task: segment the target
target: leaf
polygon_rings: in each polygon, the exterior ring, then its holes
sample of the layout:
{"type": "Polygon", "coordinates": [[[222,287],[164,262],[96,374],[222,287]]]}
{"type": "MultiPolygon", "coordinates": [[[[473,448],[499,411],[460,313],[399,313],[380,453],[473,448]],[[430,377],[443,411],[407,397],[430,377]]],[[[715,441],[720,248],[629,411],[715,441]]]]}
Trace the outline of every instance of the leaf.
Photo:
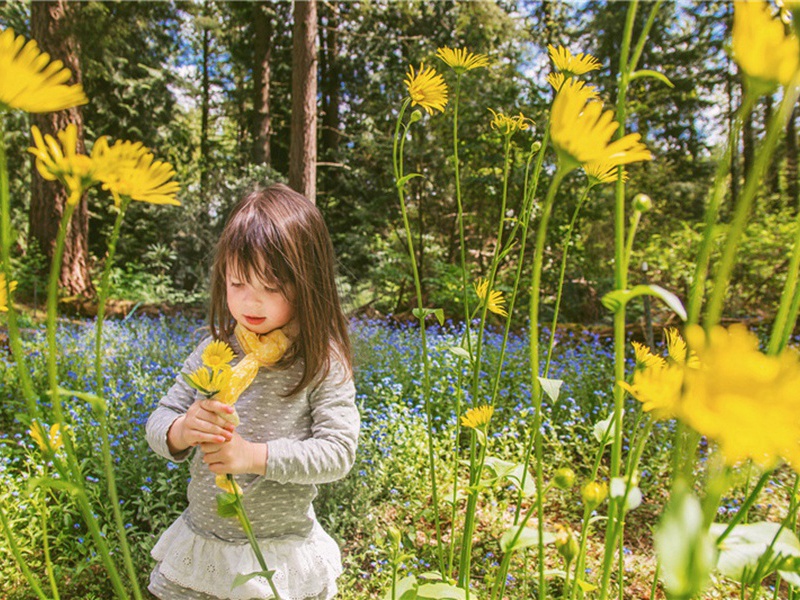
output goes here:
{"type": "Polygon", "coordinates": [[[252,579],[259,576],[264,577],[268,579],[274,574],[274,571],[258,571],[247,574],[238,574],[234,579],[231,589],[232,590],[237,587],[246,583],[252,579]]]}
{"type": "Polygon", "coordinates": [[[590,592],[598,589],[596,585],[590,583],[582,579],[578,578],[576,581],[580,588],[585,592],[590,592]]]}
{"type": "Polygon", "coordinates": [[[601,301],[604,306],[613,312],[618,312],[633,298],[644,295],[649,295],[659,298],[683,320],[687,319],[686,311],[678,297],[664,288],[653,284],[647,285],[638,285],[629,290],[616,290],[608,293],[603,297],[601,301]]]}
{"type": "MultiPolygon", "coordinates": [[[[539,542],[539,534],[538,529],[524,527],[516,541],[513,541],[520,526],[511,526],[503,535],[500,540],[500,547],[504,553],[512,552],[524,548],[532,546],[538,546],[539,542]]],[[[545,546],[555,541],[555,535],[544,530],[542,539],[545,546]]]]}
{"type": "MultiPolygon", "coordinates": [[[[416,578],[413,574],[409,575],[397,582],[395,589],[395,600],[416,600],[417,596],[417,582],[416,578]]],[[[392,594],[391,583],[383,599],[384,600],[392,600],[392,594]]]]}
{"type": "Polygon", "coordinates": [[[459,357],[467,360],[471,362],[472,358],[471,354],[464,348],[460,346],[448,346],[447,350],[459,357]]]}
{"type": "Polygon", "coordinates": [[[58,394],[62,396],[73,397],[83,400],[89,403],[95,413],[98,414],[105,413],[107,409],[107,406],[104,399],[94,394],[65,389],[58,387],[58,394]]]}
{"type": "Polygon", "coordinates": [[[605,446],[613,442],[615,431],[615,423],[613,423],[613,414],[606,419],[600,421],[593,426],[593,434],[595,438],[599,443],[604,443],[605,446]]]}
{"type": "Polygon", "coordinates": [[[641,69],[634,72],[630,75],[629,80],[632,81],[636,79],[649,77],[654,78],[660,81],[669,87],[674,89],[674,84],[663,74],[657,71],[652,70],[648,69],[641,69]]]}
{"type": "Polygon", "coordinates": [[[27,486],[27,490],[29,495],[37,488],[40,487],[65,491],[73,495],[77,495],[81,492],[80,487],[73,483],[68,481],[59,480],[49,477],[38,477],[30,479],[27,486]]]}
{"type": "Polygon", "coordinates": [[[422,175],[418,173],[411,173],[404,176],[396,182],[396,186],[399,190],[403,191],[408,181],[414,178],[418,177],[422,177],[422,175]]]}
{"type": "Polygon", "coordinates": [[[539,382],[543,390],[551,400],[553,403],[557,402],[563,380],[542,378],[544,377],[538,377],[539,382]]]}
{"type": "Polygon", "coordinates": [[[412,314],[416,317],[423,323],[426,317],[431,314],[434,314],[438,321],[440,325],[444,325],[444,313],[443,309],[417,308],[412,310],[412,314]]]}
{"type": "MultiPolygon", "coordinates": [[[[493,457],[486,457],[484,460],[484,467],[489,469],[494,473],[496,478],[500,479],[504,478],[510,480],[519,490],[525,472],[523,464],[506,461],[493,457]]],[[[525,485],[523,491],[524,497],[530,497],[536,493],[535,483],[532,475],[528,472],[525,478],[525,485]]]]}
{"type": "Polygon", "coordinates": [[[427,583],[419,586],[417,593],[417,598],[436,599],[466,600],[466,593],[464,589],[442,582],[436,583],[427,583]]]}
{"type": "Polygon", "coordinates": [[[227,492],[222,492],[216,495],[217,509],[217,514],[223,518],[237,517],[236,501],[236,497],[234,494],[227,492]]]}
{"type": "MultiPolygon", "coordinates": [[[[746,581],[748,573],[754,573],[762,557],[770,546],[774,559],[769,561],[767,571],[762,571],[761,576],[776,570],[786,571],[790,581],[797,581],[798,565],[800,565],[800,541],[792,531],[781,527],[779,523],[762,522],[736,525],[719,546],[719,555],[716,567],[718,571],[727,577],[741,582],[746,581]]],[[[727,525],[714,522],[709,530],[717,538],[726,529],[727,525]]]]}

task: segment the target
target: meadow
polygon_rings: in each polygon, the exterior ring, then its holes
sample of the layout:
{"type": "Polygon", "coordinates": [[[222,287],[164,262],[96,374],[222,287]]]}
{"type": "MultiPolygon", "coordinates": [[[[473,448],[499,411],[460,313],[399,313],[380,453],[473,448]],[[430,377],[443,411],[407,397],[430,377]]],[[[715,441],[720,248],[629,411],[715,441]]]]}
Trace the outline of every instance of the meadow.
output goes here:
{"type": "MultiPolygon", "coordinates": [[[[342,546],[347,571],[340,582],[342,598],[381,597],[391,575],[387,530],[396,526],[416,556],[400,569],[428,569],[433,559],[430,499],[426,482],[425,414],[420,402],[420,378],[408,365],[420,351],[417,327],[392,320],[356,320],[352,322],[358,401],[363,423],[356,464],[347,479],[322,487],[315,504],[321,521],[342,546]]],[[[135,317],[106,322],[103,344],[111,441],[123,514],[143,588],[151,567],[149,551],[161,533],[186,506],[187,467],[164,461],[149,450],[144,437],[144,424],[154,405],[173,382],[188,350],[206,334],[201,320],[184,317],[135,317]]],[[[43,571],[41,529],[30,524],[31,515],[47,510],[56,575],[67,598],[110,598],[102,568],[87,539],[86,529],[64,490],[31,491],[31,481],[44,475],[48,467],[30,459],[39,449],[16,415],[25,409],[16,393],[19,378],[7,353],[0,364],[0,496],[31,568],[43,571]],[[38,503],[37,510],[30,512],[27,505],[38,503]]],[[[613,356],[610,342],[597,333],[558,333],[552,371],[567,382],[557,405],[547,406],[544,424],[548,470],[568,466],[580,474],[588,472],[595,445],[591,424],[609,411],[613,356]]],[[[523,452],[526,432],[533,420],[525,332],[512,335],[503,364],[495,430],[488,445],[495,456],[512,460],[523,452]]],[[[664,485],[670,435],[664,427],[646,459],[640,482],[645,498],[630,534],[628,551],[653,568],[652,550],[646,525],[648,517],[658,513],[666,492],[664,485]]],[[[449,430],[456,417],[453,399],[459,368],[457,357],[447,349],[463,328],[450,324],[430,331],[431,359],[438,376],[432,399],[437,430],[449,430]]],[[[111,523],[111,513],[102,501],[106,493],[96,421],[88,404],[77,401],[67,405],[71,420],[75,423],[76,443],[88,490],[100,511],[101,523],[111,523]]],[[[57,331],[62,354],[58,376],[73,390],[91,390],[95,376],[86,358],[93,352],[94,322],[63,322],[57,331]]],[[[475,554],[480,560],[479,578],[492,573],[499,560],[498,538],[511,517],[512,488],[489,492],[481,509],[475,554]]],[[[0,552],[0,576],[8,600],[33,597],[9,551],[0,552]]],[[[581,517],[577,488],[548,507],[548,522],[577,523],[581,517]]],[[[23,341],[36,377],[45,378],[44,331],[31,328],[23,341]]],[[[502,334],[487,332],[487,369],[496,366],[502,334]]],[[[509,594],[520,594],[529,584],[522,569],[509,579],[509,594]]],[[[464,442],[437,436],[443,458],[451,444],[464,442]]],[[[103,527],[104,535],[114,535],[110,527],[103,527]]]]}

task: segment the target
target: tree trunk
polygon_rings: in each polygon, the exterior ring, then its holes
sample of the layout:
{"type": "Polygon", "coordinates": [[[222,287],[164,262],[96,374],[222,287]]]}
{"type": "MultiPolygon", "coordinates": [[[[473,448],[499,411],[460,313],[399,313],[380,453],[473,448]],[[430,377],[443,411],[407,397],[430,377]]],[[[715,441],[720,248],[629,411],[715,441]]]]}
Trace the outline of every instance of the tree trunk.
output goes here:
{"type": "Polygon", "coordinates": [[[316,44],[317,28],[317,11],[316,0],[295,0],[292,57],[292,105],[289,180],[289,186],[301,193],[314,203],[316,199],[316,169],[317,147],[316,129],[317,111],[317,48],[316,44]]]}
{"type": "MultiPolygon", "coordinates": [[[[43,51],[48,53],[53,60],[61,60],[72,73],[71,83],[81,83],[81,72],[77,53],[78,45],[69,28],[69,18],[76,9],[68,5],[66,0],[55,2],[31,2],[31,25],[32,35],[43,51]]],[[[45,255],[52,261],[59,224],[65,209],[67,196],[63,186],[57,182],[45,181],[34,167],[32,171],[31,201],[29,217],[29,239],[37,244],[45,255]]],[[[94,291],[89,273],[88,234],[88,208],[85,196],[74,211],[66,237],[59,284],[67,295],[91,295],[94,291]]],[[[78,152],[85,153],[83,120],[80,108],[76,107],[64,111],[33,115],[33,123],[45,134],[55,135],[70,124],[77,125],[78,152]]]]}
{"type": "Polygon", "coordinates": [[[273,26],[272,21],[273,13],[268,2],[260,1],[252,3],[252,14],[255,38],[254,43],[253,82],[254,87],[253,94],[254,117],[252,126],[254,143],[253,148],[253,161],[258,164],[271,164],[270,140],[272,115],[270,109],[270,86],[273,26]]]}
{"type": "Polygon", "coordinates": [[[340,115],[339,111],[340,97],[340,76],[338,60],[339,51],[338,32],[338,9],[336,5],[325,4],[320,12],[320,17],[325,16],[325,22],[320,25],[320,79],[323,87],[321,98],[322,106],[321,153],[325,160],[335,162],[337,157],[340,138],[340,115]]]}
{"type": "Polygon", "coordinates": [[[209,152],[209,133],[210,99],[210,33],[208,27],[204,25],[202,33],[202,61],[201,68],[202,72],[201,91],[201,123],[200,156],[200,192],[201,198],[205,198],[208,192],[208,174],[210,161],[209,152]]]}

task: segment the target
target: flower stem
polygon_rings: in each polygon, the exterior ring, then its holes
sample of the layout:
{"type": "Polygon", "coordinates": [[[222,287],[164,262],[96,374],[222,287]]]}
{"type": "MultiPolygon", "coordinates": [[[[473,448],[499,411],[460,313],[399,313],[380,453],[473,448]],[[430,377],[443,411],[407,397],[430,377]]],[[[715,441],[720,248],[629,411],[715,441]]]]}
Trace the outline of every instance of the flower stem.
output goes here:
{"type": "Polygon", "coordinates": [[[40,516],[42,533],[43,549],[46,571],[50,585],[54,600],[60,600],[60,596],[54,572],[53,564],[51,559],[48,529],[47,522],[47,505],[45,500],[41,498],[36,501],[40,512],[40,516]]]}
{"type": "MultiPolygon", "coordinates": [[[[137,600],[141,600],[142,596],[125,531],[124,522],[119,502],[109,438],[107,410],[98,410],[97,414],[100,427],[100,433],[104,468],[108,493],[112,508],[118,538],[122,552],[123,560],[132,588],[134,596],[137,600]]],[[[95,360],[96,394],[99,398],[104,398],[104,387],[102,338],[106,304],[110,289],[110,276],[123,219],[130,199],[123,199],[117,215],[108,247],[108,251],[103,271],[98,299],[95,340],[95,360]]]]}
{"type": "MultiPolygon", "coordinates": [[[[421,348],[423,361],[423,398],[426,414],[427,435],[429,467],[439,566],[441,575],[445,573],[445,563],[440,520],[438,491],[437,487],[435,454],[433,444],[433,436],[432,413],[430,404],[431,382],[425,315],[421,313],[420,318],[421,348]]],[[[420,310],[424,308],[422,295],[421,284],[405,198],[404,186],[398,185],[398,194],[407,242],[407,247],[410,259],[416,292],[417,305],[420,310]]],[[[400,182],[404,176],[403,171],[403,154],[406,128],[401,138],[400,131],[404,113],[411,101],[407,97],[402,106],[397,121],[393,144],[393,164],[396,183],[400,182]]]]}

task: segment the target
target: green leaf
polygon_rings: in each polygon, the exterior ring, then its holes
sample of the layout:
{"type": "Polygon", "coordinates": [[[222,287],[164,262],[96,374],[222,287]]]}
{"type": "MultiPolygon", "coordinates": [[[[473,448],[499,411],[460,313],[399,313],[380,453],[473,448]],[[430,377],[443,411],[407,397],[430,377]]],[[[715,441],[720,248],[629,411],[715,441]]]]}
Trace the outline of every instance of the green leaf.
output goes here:
{"type": "MultiPolygon", "coordinates": [[[[524,527],[516,541],[513,542],[514,538],[519,530],[519,526],[511,526],[503,535],[500,540],[500,545],[503,552],[506,553],[533,546],[538,546],[539,542],[539,536],[538,529],[524,527]]],[[[543,535],[543,543],[547,545],[555,542],[555,535],[544,530],[543,535]]]]}
{"type": "Polygon", "coordinates": [[[595,585],[590,583],[578,577],[577,582],[582,591],[586,593],[591,592],[599,588],[595,585]]]}
{"type": "Polygon", "coordinates": [[[601,301],[604,306],[613,312],[617,312],[623,308],[629,301],[638,296],[649,295],[659,298],[683,320],[687,320],[687,315],[681,301],[676,295],[657,285],[650,284],[648,285],[638,285],[629,290],[616,290],[608,293],[603,297],[601,301]]]}
{"type": "Polygon", "coordinates": [[[396,182],[396,186],[399,190],[403,191],[408,181],[414,178],[418,177],[422,177],[422,175],[418,173],[411,173],[404,176],[396,182]]]}
{"type": "MultiPolygon", "coordinates": [[[[486,457],[484,461],[484,467],[492,471],[497,479],[505,478],[510,481],[519,489],[525,472],[525,468],[523,464],[506,461],[493,457],[486,457]]],[[[536,490],[533,476],[528,472],[525,478],[525,484],[522,494],[526,497],[534,496],[536,490]]]]}
{"type": "MultiPolygon", "coordinates": [[[[417,582],[416,578],[413,574],[409,575],[397,582],[395,592],[395,596],[394,600],[416,600],[417,596],[417,582]]],[[[384,600],[392,600],[392,594],[391,583],[383,599],[384,600]]]]}
{"type": "Polygon", "coordinates": [[[40,487],[50,489],[54,489],[67,492],[72,495],[78,495],[81,491],[80,487],[73,483],[68,481],[59,480],[48,477],[38,477],[30,479],[27,485],[27,489],[29,496],[36,488],[40,487]]]}
{"type": "Polygon", "coordinates": [[[427,583],[419,586],[417,593],[417,598],[434,599],[441,599],[462,600],[466,600],[466,593],[464,589],[442,582],[436,583],[427,583]]]}
{"type": "Polygon", "coordinates": [[[227,492],[220,492],[216,497],[218,515],[223,518],[237,517],[237,511],[236,504],[237,500],[234,494],[227,492]]]}
{"type": "MultiPolygon", "coordinates": [[[[786,571],[789,581],[797,581],[798,565],[800,565],[800,541],[792,531],[781,527],[780,523],[763,522],[736,525],[719,546],[719,555],[716,567],[719,572],[734,580],[747,583],[747,575],[755,572],[761,558],[771,546],[772,558],[762,568],[766,566],[761,575],[766,575],[775,570],[786,571]]],[[[713,523],[710,530],[713,535],[718,538],[728,525],[713,523]]]]}
{"type": "Polygon", "coordinates": [[[447,350],[459,357],[467,360],[471,362],[472,361],[472,357],[468,350],[460,346],[448,346],[447,350]]]}
{"type": "Polygon", "coordinates": [[[606,419],[600,421],[593,426],[593,435],[598,442],[607,445],[613,442],[615,431],[615,424],[613,421],[613,414],[606,419]]]}
{"type": "Polygon", "coordinates": [[[654,78],[660,81],[669,87],[674,89],[674,84],[663,74],[657,71],[646,69],[641,69],[634,72],[630,75],[629,80],[632,81],[636,79],[649,77],[654,78]]]}
{"type": "Polygon", "coordinates": [[[85,401],[90,404],[94,412],[98,414],[106,412],[107,406],[104,399],[94,394],[65,389],[58,387],[58,395],[69,397],[74,397],[85,401]]]}
{"type": "Polygon", "coordinates": [[[422,323],[426,317],[431,314],[434,314],[438,321],[440,325],[444,325],[444,313],[443,309],[416,308],[412,310],[412,314],[417,317],[422,323]]]}
{"type": "Polygon", "coordinates": [[[553,403],[557,402],[563,380],[542,378],[544,377],[538,377],[539,382],[543,390],[551,400],[553,403]]]}
{"type": "Polygon", "coordinates": [[[258,571],[247,574],[238,574],[235,578],[231,587],[231,591],[232,590],[237,587],[246,583],[252,579],[259,576],[269,579],[274,573],[274,571],[258,571]]]}

